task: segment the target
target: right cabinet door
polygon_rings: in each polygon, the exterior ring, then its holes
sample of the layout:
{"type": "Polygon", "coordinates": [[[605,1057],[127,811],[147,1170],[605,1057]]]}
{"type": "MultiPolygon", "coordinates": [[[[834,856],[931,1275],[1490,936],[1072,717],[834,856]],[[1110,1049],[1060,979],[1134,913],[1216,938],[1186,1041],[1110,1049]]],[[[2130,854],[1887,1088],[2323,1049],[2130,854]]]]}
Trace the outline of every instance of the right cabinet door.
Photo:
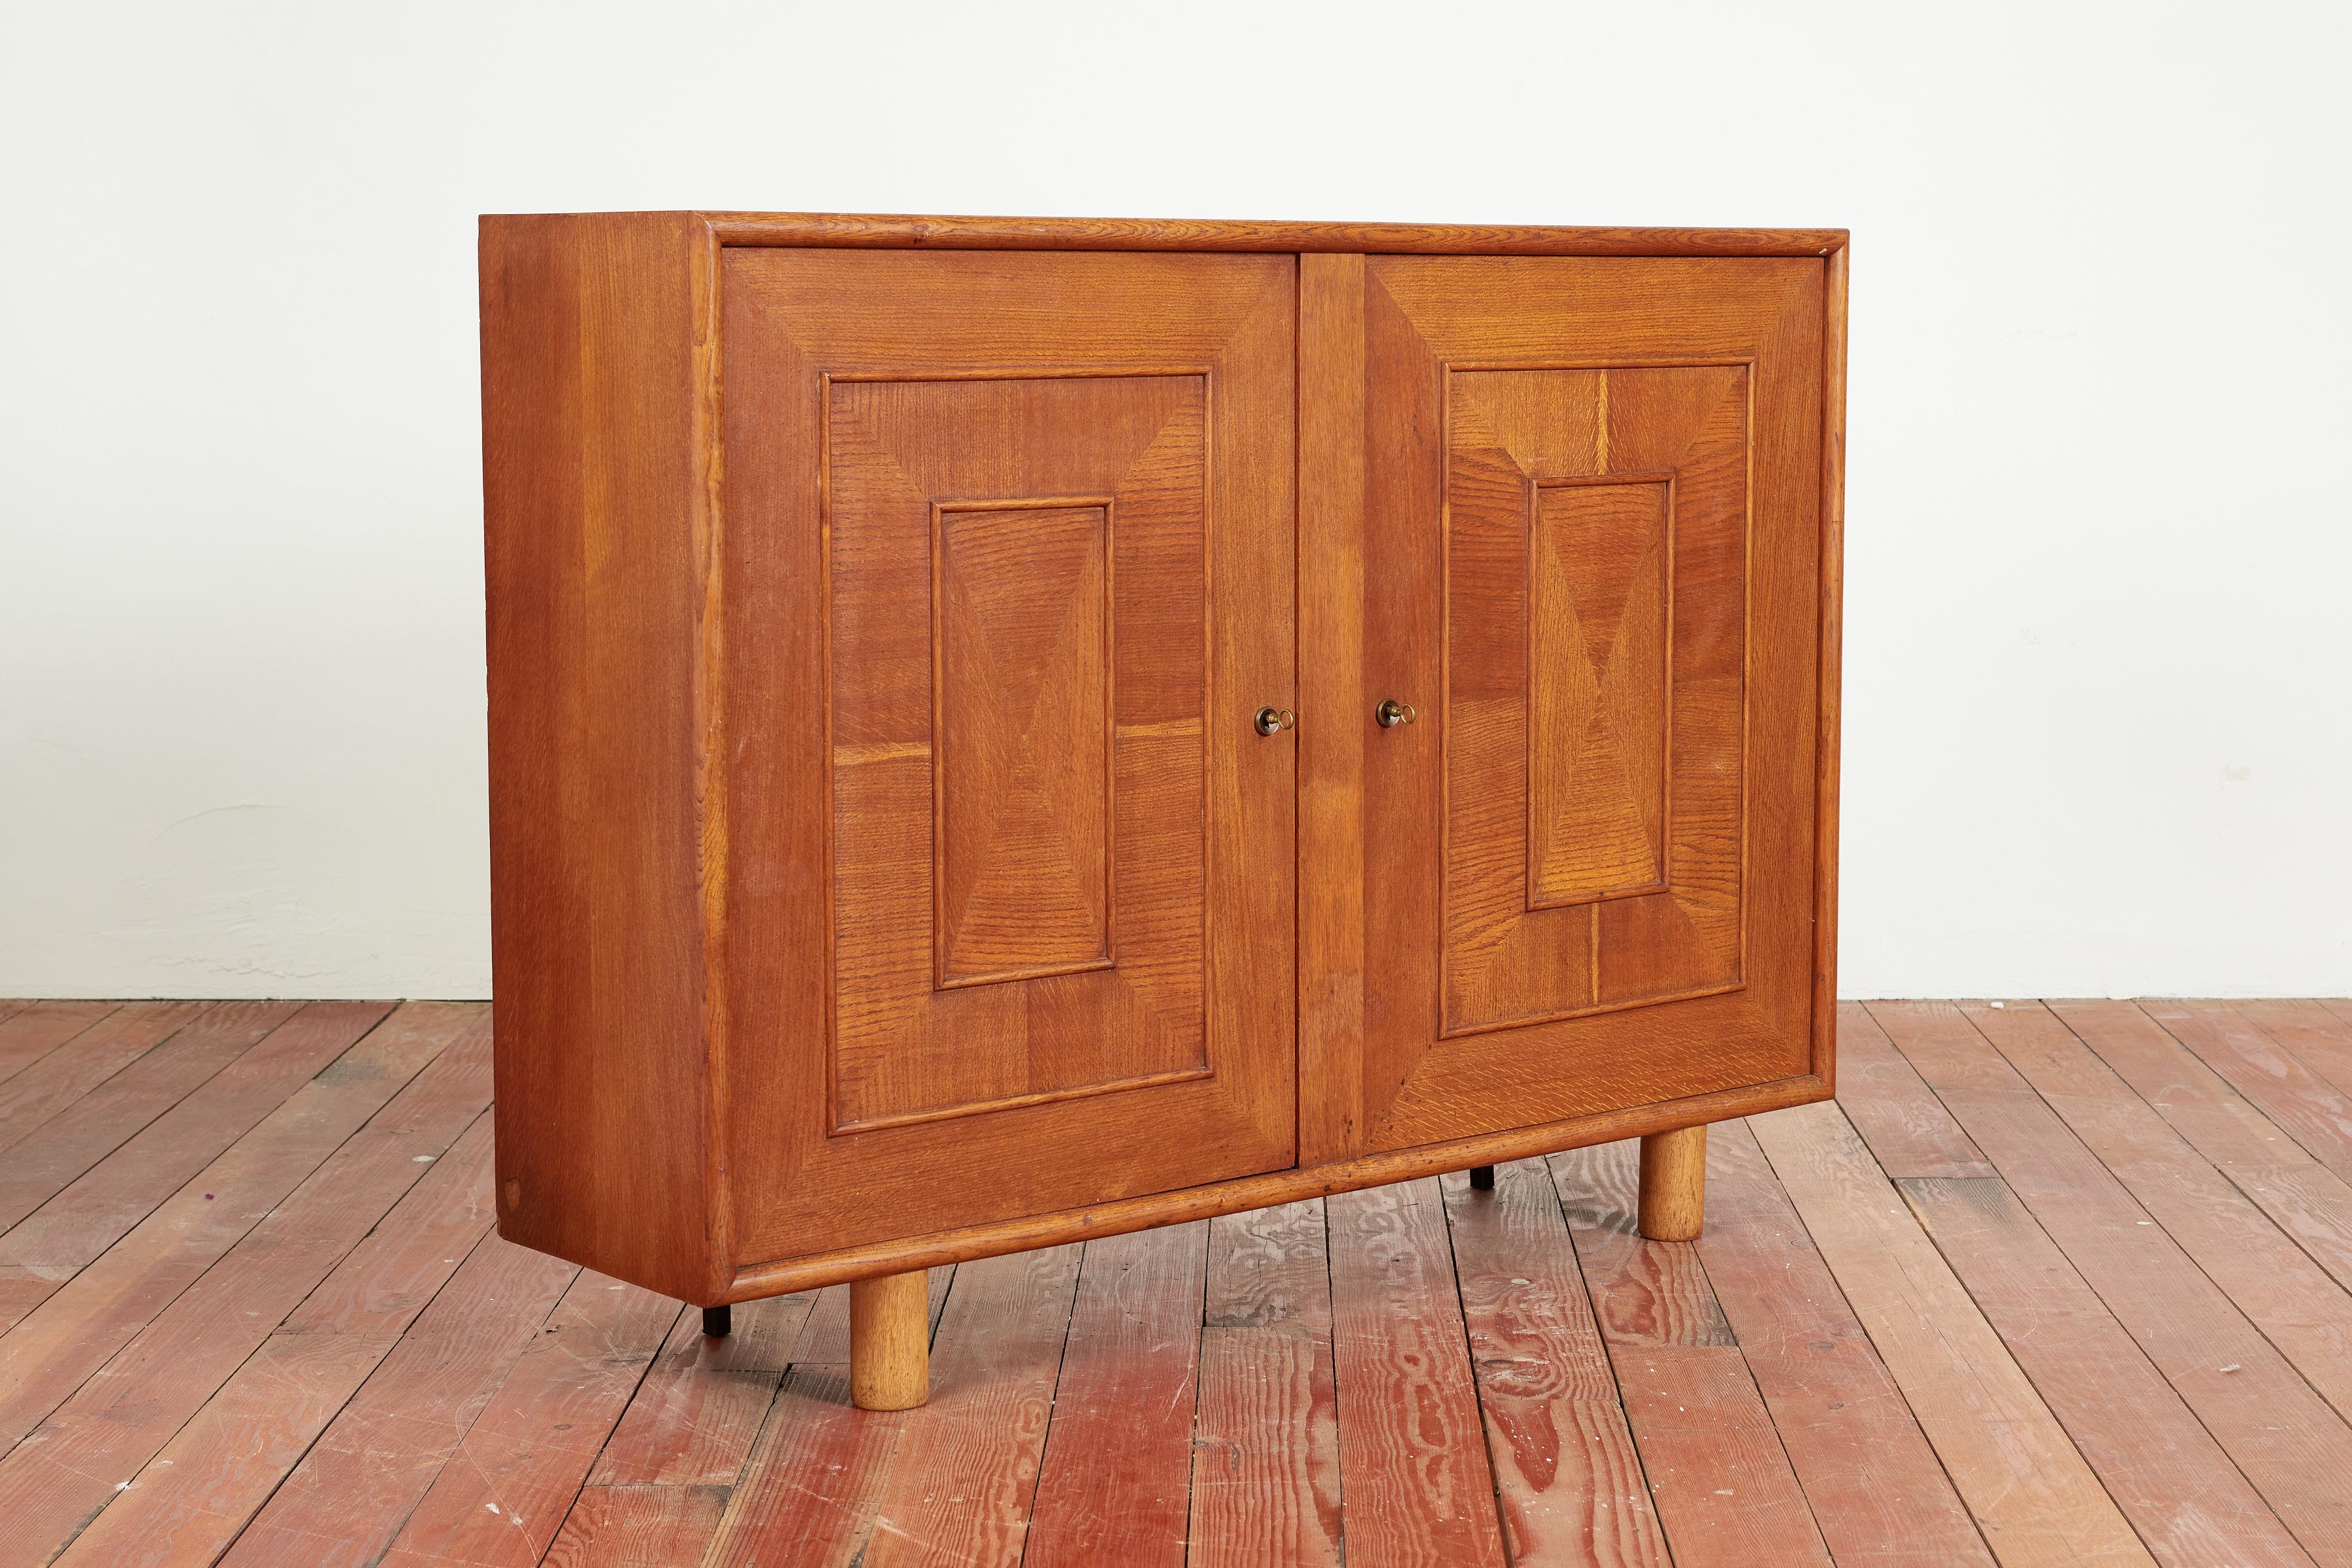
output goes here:
{"type": "Polygon", "coordinates": [[[1828,860],[1818,855],[1824,589],[1825,263],[1821,258],[1310,258],[1302,276],[1304,685],[1302,1159],[1312,1163],[1798,1078],[1814,1071],[1817,911],[1826,908],[1828,860]],[[1382,725],[1376,710],[1391,699],[1413,717],[1382,725]],[[1354,860],[1361,881],[1318,873],[1354,860]]]}

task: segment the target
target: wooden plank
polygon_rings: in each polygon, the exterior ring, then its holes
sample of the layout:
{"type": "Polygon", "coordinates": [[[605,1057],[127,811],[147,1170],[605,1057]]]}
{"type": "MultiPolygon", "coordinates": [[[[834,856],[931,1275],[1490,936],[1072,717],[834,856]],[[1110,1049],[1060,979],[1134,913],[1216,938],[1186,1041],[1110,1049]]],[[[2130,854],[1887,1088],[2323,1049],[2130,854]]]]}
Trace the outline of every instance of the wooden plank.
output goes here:
{"type": "Polygon", "coordinates": [[[1265,1561],[1334,1565],[1340,1562],[1339,1458],[1335,1372],[1330,1340],[1333,1318],[1324,1202],[1314,1199],[1214,1218],[1210,1226],[1192,1462],[1188,1560],[1192,1568],[1251,1568],[1265,1561]]]}
{"type": "Polygon", "coordinates": [[[487,1236],[265,1504],[220,1561],[236,1568],[278,1563],[291,1568],[361,1568],[381,1556],[518,1358],[539,1338],[549,1313],[579,1272],[576,1267],[487,1236]]]}
{"type": "Polygon", "coordinates": [[[1079,1568],[1107,1563],[1185,1564],[1196,1378],[1202,1321],[1209,1221],[1086,1244],[1022,1563],[1025,1568],[1079,1568]]]}
{"type": "Polygon", "coordinates": [[[134,1557],[152,1565],[207,1565],[229,1544],[486,1234],[492,1221],[490,1120],[478,1115],[465,1134],[304,1303],[137,1475],[59,1560],[62,1568],[101,1568],[134,1557]]]}
{"type": "MultiPolygon", "coordinates": [[[[1957,1008],[1946,1005],[1906,1004],[1872,1009],[1994,1164],[2007,1184],[2299,1540],[2314,1555],[2352,1554],[2352,1429],[2171,1236],[2073,1133],[1957,1008]]],[[[2261,1230],[2249,1224],[2228,1233],[2250,1247],[2261,1230]]],[[[2309,1269],[2309,1261],[2280,1237],[2278,1250],[2309,1269]]],[[[2207,1267],[2228,1268],[2200,1241],[2207,1267]]],[[[2230,1191],[2241,1220],[2249,1205],[2230,1191]]],[[[2305,1365],[2305,1371],[2328,1379],[2329,1368],[2305,1365]]]]}
{"type": "Polygon", "coordinates": [[[682,1311],[677,1300],[583,1270],[462,1439],[379,1562],[385,1568],[427,1568],[448,1563],[531,1568],[547,1551],[604,1444],[682,1311]]]}
{"type": "Polygon", "coordinates": [[[2143,1009],[2315,1157],[2340,1176],[2352,1181],[2352,1094],[2327,1080],[2224,1004],[2151,1000],[2140,1004],[2143,1009]]]}
{"type": "Polygon", "coordinates": [[[1275,1563],[1296,1568],[1338,1568],[1343,1560],[1339,1420],[1331,1344],[1326,1333],[1295,1323],[1251,1327],[1207,1327],[1202,1331],[1191,1491],[1189,1568],[1255,1568],[1275,1563]]]}
{"type": "Polygon", "coordinates": [[[110,1499],[113,1482],[135,1475],[268,1338],[271,1332],[405,1194],[488,1105],[490,1089],[489,1034],[480,1025],[446,1051],[185,1290],[0,1462],[0,1511],[18,1526],[0,1538],[0,1564],[40,1559],[19,1552],[52,1551],[110,1499]]]}
{"type": "Polygon", "coordinates": [[[729,1489],[714,1486],[634,1485],[591,1485],[583,1489],[543,1561],[551,1568],[670,1568],[699,1563],[727,1506],[729,1489]]]}
{"type": "Polygon", "coordinates": [[[1735,1346],[1626,1344],[1611,1346],[1621,1388],[1652,1495],[1680,1568],[1711,1565],[1830,1563],[1830,1559],[1745,1362],[1735,1346]]]}
{"type": "MultiPolygon", "coordinates": [[[[86,1268],[75,1274],[85,1237],[63,1258],[37,1254],[30,1265],[14,1246],[0,1245],[18,1280],[40,1288],[47,1300],[0,1340],[0,1441],[18,1441],[229,1250],[480,1014],[478,1008],[411,1005],[404,1019],[375,1030],[338,1065],[302,1088],[86,1268]]],[[[345,1027],[359,1024],[365,1013],[341,1020],[345,1027]]]]}
{"type": "Polygon", "coordinates": [[[1913,1178],[1896,1184],[1921,1222],[2153,1553],[2166,1564],[2305,1564],[2311,1560],[2113,1315],[1999,1178],[1913,1178]]]}
{"type": "Polygon", "coordinates": [[[1822,1104],[1749,1119],[1749,1127],[1818,1248],[1999,1561],[2007,1568],[2031,1564],[2145,1563],[2153,1562],[2082,1458],[1836,1107],[1822,1104]]]}
{"type": "Polygon", "coordinates": [[[1552,1157],[1549,1165],[1600,1325],[1611,1344],[1731,1346],[1737,1342],[1717,1300],[1696,1249],[1686,1245],[1650,1243],[1639,1236],[1635,1222],[1638,1196],[1636,1144],[1628,1141],[1571,1151],[1552,1157]]]}
{"type": "MultiPolygon", "coordinates": [[[[1998,1013],[1983,1007],[1960,1010],[2180,1247],[2342,1415],[2352,1415],[2352,1299],[2327,1262],[2352,1270],[2352,1210],[2344,1194],[2283,1171],[2280,1180],[2264,1180],[2288,1156],[2338,1191],[2344,1184],[2274,1130],[2218,1083],[2194,1122],[2206,1141],[2250,1160],[2225,1174],[2063,1023],[2036,1004],[2017,1004],[1998,1013]],[[2303,1233],[2288,1232],[2274,1206],[2303,1233]]],[[[2136,1058],[2131,1037],[2109,1034],[2110,1046],[2124,1061],[2136,1058]]],[[[2201,1073],[2198,1060],[2173,1046],[2165,1055],[2201,1073]]]]}
{"type": "Polygon", "coordinates": [[[1550,1174],[1539,1161],[1496,1166],[1494,1188],[1474,1192],[1465,1177],[1444,1178],[1443,1184],[1469,1347],[1510,1562],[1519,1564],[1664,1564],[1667,1553],[1550,1174]]]}
{"type": "Polygon", "coordinates": [[[1018,1563],[1022,1552],[1080,1261],[1078,1247],[1066,1247],[961,1265],[940,1326],[933,1354],[931,1402],[907,1413],[895,1462],[875,1503],[873,1536],[866,1547],[865,1568],[915,1562],[1018,1563]]]}
{"type": "MultiPolygon", "coordinates": [[[[2184,1141],[2223,1175],[2339,1287],[2352,1289],[2352,1185],[2323,1166],[2169,1034],[2130,1003],[2053,1003],[2052,1009],[2073,1035],[2184,1141]]],[[[2053,1068],[2035,1065],[2050,1052],[2011,1058],[2185,1246],[2207,1226],[2223,1220],[2224,1211],[2183,1215],[2179,1228],[2158,1207],[2168,1199],[2196,1201],[2164,1176],[2167,1167],[2186,1164],[2177,1153],[2151,1163],[2121,1152],[2116,1139],[2093,1136],[2100,1094],[2130,1101],[2123,1090],[2074,1065],[2070,1074],[2086,1088],[2070,1095],[2053,1073],[2065,1068],[2063,1050],[2053,1068]]],[[[2275,1287],[2293,1285],[2305,1275],[2299,1265],[2283,1281],[2246,1277],[2228,1260],[2221,1283],[2244,1308],[2258,1302],[2275,1287]]],[[[2271,1255],[2276,1244],[2264,1236],[2255,1243],[2258,1254],[2271,1255]]],[[[2191,1187],[2206,1184],[2191,1172],[2191,1187]]],[[[2137,1136],[2154,1142],[2144,1128],[2137,1136]]]]}
{"type": "Polygon", "coordinates": [[[1728,1121],[1709,1128],[1706,1227],[1696,1247],[1834,1560],[1928,1568],[1993,1562],[1991,1556],[1912,1413],[1744,1123],[1728,1121]]]}
{"type": "Polygon", "coordinates": [[[603,1487],[730,1487],[736,1482],[788,1365],[789,1353],[814,1306],[814,1295],[799,1294],[738,1305],[732,1309],[732,1333],[716,1340],[701,1334],[699,1312],[684,1313],[599,1458],[589,1483],[603,1487]]]}
{"type": "MultiPolygon", "coordinates": [[[[226,1172],[242,1169],[246,1156],[219,1158],[272,1115],[303,1118],[310,1112],[289,1105],[289,1097],[378,1026],[390,1010],[383,1004],[312,1004],[0,1237],[0,1331],[17,1322],[82,1268],[152,1215],[157,1207],[215,1164],[226,1172]]],[[[384,1056],[383,1044],[358,1060],[368,1065],[351,1091],[331,1096],[320,1089],[310,1099],[351,1100],[361,1121],[398,1088],[397,1082],[380,1083],[380,1096],[366,1089],[365,1072],[382,1073],[389,1062],[412,1060],[404,1051],[384,1056]]]]}
{"type": "Polygon", "coordinates": [[[851,1406],[846,1365],[820,1364],[793,1369],[784,1381],[703,1562],[710,1568],[764,1568],[768,1565],[856,1563],[872,1537],[875,1509],[913,1412],[862,1412],[851,1406]]]}
{"type": "Polygon", "coordinates": [[[2231,1007],[2337,1089],[2352,1094],[2352,1022],[2318,1001],[2277,999],[2233,1001],[2231,1007]]]}
{"type": "Polygon", "coordinates": [[[295,1013],[299,1004],[281,1002],[229,1002],[215,1007],[9,1149],[0,1166],[0,1233],[10,1228],[255,1046],[295,1013]]]}
{"type": "Polygon", "coordinates": [[[1495,1487],[1484,1444],[1475,1384],[1465,1354],[1465,1332],[1446,1233],[1442,1194],[1434,1180],[1425,1179],[1327,1199],[1336,1380],[1345,1393],[1339,1409],[1347,1554],[1352,1568],[1409,1563],[1501,1564],[1504,1559],[1495,1487]]]}
{"type": "Polygon", "coordinates": [[[1839,1103],[1884,1170],[1893,1177],[1925,1176],[1979,1177],[1993,1175],[1992,1168],[1860,1003],[1839,1004],[1839,1103]]]}
{"type": "Polygon", "coordinates": [[[35,1002],[0,1023],[0,1082],[6,1081],[116,1011],[121,1004],[111,1002],[35,1002]]]}
{"type": "Polygon", "coordinates": [[[1647,1241],[1636,1233],[1636,1148],[1624,1142],[1554,1156],[1551,1170],[1654,1505],[1677,1564],[1829,1563],[1803,1493],[1694,1246],[1647,1241]]]}
{"type": "Polygon", "coordinates": [[[5,1150],[26,1139],[71,1104],[205,1014],[212,1004],[177,1001],[129,1003],[73,1038],[70,1047],[55,1050],[0,1084],[0,1150],[5,1150]]]}
{"type": "Polygon", "coordinates": [[[1321,1198],[1216,1217],[1211,1223],[1203,1321],[1210,1327],[1266,1327],[1287,1323],[1328,1337],[1332,1322],[1325,1208],[1321,1198]]]}

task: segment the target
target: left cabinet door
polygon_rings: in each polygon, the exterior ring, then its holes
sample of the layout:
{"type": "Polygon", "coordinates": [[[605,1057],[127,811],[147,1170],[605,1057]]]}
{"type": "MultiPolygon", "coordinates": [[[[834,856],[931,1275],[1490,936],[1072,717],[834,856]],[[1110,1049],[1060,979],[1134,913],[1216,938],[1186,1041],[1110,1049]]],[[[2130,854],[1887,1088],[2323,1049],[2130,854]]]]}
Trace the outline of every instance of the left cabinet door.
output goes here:
{"type": "Polygon", "coordinates": [[[850,1248],[1287,1167],[1295,1155],[1294,733],[1258,734],[1257,710],[1294,706],[1295,259],[1286,257],[730,248],[720,253],[719,714],[727,765],[720,1086],[731,1256],[747,1265],[850,1248]]]}

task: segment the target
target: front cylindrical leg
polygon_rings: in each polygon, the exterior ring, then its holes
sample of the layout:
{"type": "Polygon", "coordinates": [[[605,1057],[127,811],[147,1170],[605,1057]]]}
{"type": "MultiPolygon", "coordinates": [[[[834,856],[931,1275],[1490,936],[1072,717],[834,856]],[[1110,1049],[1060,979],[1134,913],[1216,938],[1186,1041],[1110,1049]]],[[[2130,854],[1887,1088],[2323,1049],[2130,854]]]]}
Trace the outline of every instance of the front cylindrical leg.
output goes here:
{"type": "Polygon", "coordinates": [[[1642,1137],[1638,1207],[1640,1234],[1648,1238],[1664,1241],[1695,1240],[1702,1231],[1706,1173],[1706,1124],[1642,1137]]]}
{"type": "Polygon", "coordinates": [[[854,1405],[862,1409],[879,1411],[908,1409],[925,1404],[929,1394],[929,1298],[927,1272],[918,1270],[851,1282],[851,1384],[854,1405]]]}
{"type": "Polygon", "coordinates": [[[1469,1171],[1469,1185],[1473,1190],[1492,1191],[1495,1185],[1494,1167],[1490,1165],[1474,1166],[1469,1171]]]}

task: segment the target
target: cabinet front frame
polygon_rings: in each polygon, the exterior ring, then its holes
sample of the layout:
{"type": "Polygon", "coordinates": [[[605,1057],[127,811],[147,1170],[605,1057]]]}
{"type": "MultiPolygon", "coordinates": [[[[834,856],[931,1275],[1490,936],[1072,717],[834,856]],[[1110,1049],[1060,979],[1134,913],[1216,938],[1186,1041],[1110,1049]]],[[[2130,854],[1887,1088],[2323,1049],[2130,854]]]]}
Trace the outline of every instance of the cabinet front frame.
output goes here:
{"type": "MultiPolygon", "coordinates": [[[[693,556],[701,577],[694,665],[698,883],[704,918],[703,1116],[715,1304],[1136,1230],[1537,1155],[1828,1099],[1834,1093],[1836,900],[1848,240],[1844,230],[1469,228],[1444,226],[1143,222],[703,213],[693,215],[691,283],[697,404],[690,422],[701,450],[704,487],[693,508],[693,556]],[[1343,671],[1337,689],[1318,689],[1306,650],[1318,636],[1342,635],[1350,619],[1339,601],[1362,583],[1361,547],[1334,533],[1335,523],[1363,502],[1361,464],[1334,454],[1363,435],[1361,337],[1329,331],[1334,320],[1361,321],[1363,266],[1370,255],[1763,256],[1818,258],[1822,263],[1818,636],[1816,648],[1812,1008],[1810,1071],[1767,1083],[1040,1214],[784,1258],[745,1262],[738,1256],[735,1197],[726,1169],[729,1026],[725,968],[727,814],[719,500],[725,427],[719,406],[718,282],[727,247],[1289,252],[1297,257],[1297,489],[1298,694],[1304,721],[1364,699],[1343,671]]],[[[1328,833],[1331,803],[1301,756],[1297,846],[1315,841],[1348,851],[1348,832],[1328,833]]],[[[1347,917],[1322,895],[1331,879],[1301,874],[1296,896],[1301,963],[1309,936],[1347,917]]],[[[1349,1024],[1344,1010],[1314,1012],[1299,989],[1297,1082],[1307,1081],[1307,1055],[1349,1024]]],[[[1303,1157],[1313,1107],[1297,1099],[1303,1157]]]]}

